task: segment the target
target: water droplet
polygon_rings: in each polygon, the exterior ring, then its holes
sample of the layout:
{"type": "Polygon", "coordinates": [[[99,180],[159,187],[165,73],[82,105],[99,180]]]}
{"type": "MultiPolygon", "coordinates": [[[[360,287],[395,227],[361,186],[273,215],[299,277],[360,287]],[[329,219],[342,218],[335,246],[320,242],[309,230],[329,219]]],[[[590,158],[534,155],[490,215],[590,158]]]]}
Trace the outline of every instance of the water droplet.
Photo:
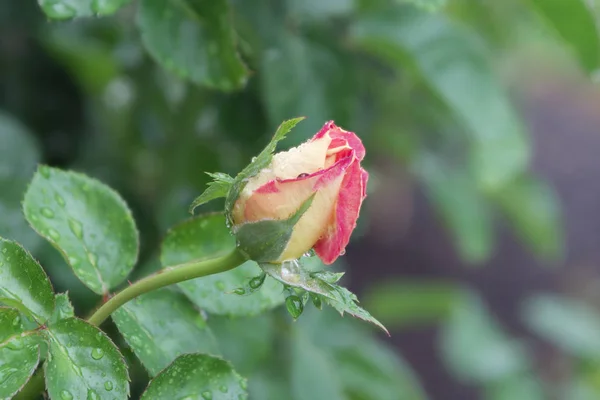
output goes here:
{"type": "Polygon", "coordinates": [[[93,359],[98,360],[102,359],[104,355],[104,350],[103,350],[100,348],[96,348],[92,350],[91,355],[93,359]]]}
{"type": "Polygon", "coordinates": [[[113,388],[113,383],[110,381],[106,381],[104,385],[105,390],[107,391],[111,391],[113,388]]]}
{"type": "Polygon", "coordinates": [[[238,396],[238,400],[247,400],[247,395],[243,394],[239,394],[238,396]]]}
{"type": "Polygon", "coordinates": [[[60,206],[64,208],[66,204],[65,200],[64,199],[61,195],[57,194],[55,194],[55,200],[59,206],[60,206]]]}
{"type": "Polygon", "coordinates": [[[292,295],[287,297],[285,301],[286,307],[290,315],[295,319],[296,319],[302,314],[303,310],[303,305],[302,301],[299,297],[295,295],[292,295]]]}
{"type": "Polygon", "coordinates": [[[211,392],[207,391],[206,391],[201,394],[203,399],[208,400],[212,400],[213,396],[211,392]]]}
{"type": "Polygon", "coordinates": [[[60,236],[59,232],[52,228],[48,229],[47,233],[51,238],[55,240],[59,240],[61,236],[60,236]]]}
{"type": "Polygon", "coordinates": [[[82,239],[83,235],[83,228],[82,224],[78,221],[73,219],[69,219],[68,222],[69,227],[71,231],[77,238],[82,239]]]}
{"type": "Polygon", "coordinates": [[[75,257],[68,257],[69,263],[72,267],[76,267],[79,263],[79,259],[75,257]]]}
{"type": "Polygon", "coordinates": [[[243,378],[239,380],[240,387],[244,390],[248,389],[247,388],[247,380],[243,378]]]}
{"type": "Polygon", "coordinates": [[[62,400],[71,400],[73,399],[73,395],[67,390],[63,390],[60,392],[60,396],[62,400]]]}
{"type": "Polygon", "coordinates": [[[221,291],[225,290],[225,285],[223,281],[217,281],[215,284],[216,288],[221,291]]]}
{"type": "Polygon", "coordinates": [[[344,248],[340,253],[340,254],[338,255],[343,256],[346,254],[346,250],[344,248]]]}
{"type": "Polygon", "coordinates": [[[132,345],[140,345],[141,343],[140,339],[136,336],[131,336],[129,340],[131,341],[132,345]]]}
{"type": "Polygon", "coordinates": [[[88,390],[87,399],[88,400],[100,400],[100,399],[99,395],[93,390],[92,389],[88,390]]]}
{"type": "Polygon", "coordinates": [[[315,307],[320,310],[322,309],[322,301],[320,297],[316,295],[312,294],[311,295],[311,299],[315,307]]]}
{"type": "Polygon", "coordinates": [[[39,171],[42,176],[46,178],[49,178],[50,176],[50,168],[46,166],[40,166],[39,171]]]}
{"type": "Polygon", "coordinates": [[[260,275],[262,276],[255,277],[250,280],[249,284],[250,288],[255,289],[257,289],[261,287],[264,282],[266,275],[260,275]]]}
{"type": "Polygon", "coordinates": [[[244,295],[246,292],[247,291],[243,288],[237,288],[233,290],[233,294],[234,293],[238,295],[244,295]]]}
{"type": "Polygon", "coordinates": [[[32,214],[28,217],[34,222],[40,221],[39,220],[39,219],[37,215],[36,214],[32,214]]]}
{"type": "Polygon", "coordinates": [[[92,266],[97,267],[98,257],[95,253],[89,252],[88,251],[87,256],[89,261],[92,266]]]}
{"type": "Polygon", "coordinates": [[[41,214],[45,217],[50,219],[54,218],[55,214],[54,213],[50,208],[45,207],[41,209],[41,214]]]}
{"type": "Polygon", "coordinates": [[[219,388],[219,390],[223,393],[227,393],[228,389],[228,387],[224,385],[221,385],[219,388]]]}
{"type": "Polygon", "coordinates": [[[2,249],[2,253],[6,254],[8,251],[8,250],[6,247],[2,249]]]}
{"type": "Polygon", "coordinates": [[[17,326],[21,321],[21,320],[20,316],[16,316],[13,321],[12,325],[15,326],[17,326]]]}

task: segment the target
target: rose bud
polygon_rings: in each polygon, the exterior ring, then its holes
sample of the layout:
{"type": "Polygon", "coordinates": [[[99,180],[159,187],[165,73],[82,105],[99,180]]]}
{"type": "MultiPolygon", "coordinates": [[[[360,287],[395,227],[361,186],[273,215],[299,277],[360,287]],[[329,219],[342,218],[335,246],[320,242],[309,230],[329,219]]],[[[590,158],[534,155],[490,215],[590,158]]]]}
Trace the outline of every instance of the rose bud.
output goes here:
{"type": "Polygon", "coordinates": [[[366,196],[368,173],[359,165],[365,154],[364,146],[354,133],[343,130],[330,121],[310,140],[297,147],[274,155],[269,165],[248,179],[235,202],[231,211],[232,230],[236,236],[240,249],[250,258],[259,262],[277,263],[297,259],[312,248],[325,264],[331,264],[344,252],[356,223],[362,202],[366,196]]]}

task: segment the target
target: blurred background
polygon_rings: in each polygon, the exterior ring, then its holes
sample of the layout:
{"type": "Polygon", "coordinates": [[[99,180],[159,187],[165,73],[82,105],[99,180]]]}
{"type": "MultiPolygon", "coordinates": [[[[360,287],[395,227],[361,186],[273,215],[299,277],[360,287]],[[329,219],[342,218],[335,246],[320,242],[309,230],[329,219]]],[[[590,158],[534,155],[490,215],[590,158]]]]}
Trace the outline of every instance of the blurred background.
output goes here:
{"type": "MultiPolygon", "coordinates": [[[[28,227],[20,211],[20,200],[38,162],[84,172],[114,187],[132,207],[142,238],[140,277],[152,268],[162,238],[170,226],[188,217],[187,208],[209,180],[204,171],[235,174],[266,144],[280,121],[302,115],[307,117],[280,146],[294,146],[312,136],[329,119],[359,135],[367,147],[366,167],[371,174],[368,199],[341,268],[347,271],[345,283],[358,294],[363,306],[390,328],[391,338],[379,336],[360,324],[308,311],[296,323],[305,334],[283,352],[278,337],[289,331],[290,322],[265,324],[270,315],[244,321],[215,318],[213,328],[229,342],[224,351],[242,373],[250,376],[252,398],[282,400],[488,399],[493,400],[600,399],[600,215],[596,210],[600,200],[600,90],[595,82],[600,62],[597,22],[600,10],[593,0],[179,0],[2,0],[0,7],[0,236],[18,240],[38,257],[59,291],[68,290],[81,316],[100,300],[80,283],[57,254],[28,227]]],[[[129,353],[137,392],[148,378],[129,353]]],[[[218,201],[204,210],[219,210],[218,201]]]]}

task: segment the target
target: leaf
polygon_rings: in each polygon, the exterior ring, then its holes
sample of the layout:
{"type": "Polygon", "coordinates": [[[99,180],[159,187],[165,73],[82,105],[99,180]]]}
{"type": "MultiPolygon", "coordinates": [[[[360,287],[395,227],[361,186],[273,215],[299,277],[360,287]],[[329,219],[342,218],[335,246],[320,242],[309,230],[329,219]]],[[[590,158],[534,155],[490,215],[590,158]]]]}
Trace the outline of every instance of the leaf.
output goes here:
{"type": "Polygon", "coordinates": [[[292,398],[295,400],[345,400],[344,390],[339,379],[334,372],[337,366],[328,354],[316,348],[303,333],[295,328],[292,335],[291,352],[291,378],[292,398]]]}
{"type": "Polygon", "coordinates": [[[80,17],[101,16],[109,15],[114,13],[119,9],[130,2],[132,0],[37,0],[40,6],[48,18],[62,20],[80,17]]]}
{"type": "Polygon", "coordinates": [[[576,357],[586,360],[600,361],[600,349],[598,345],[600,341],[600,316],[594,308],[582,302],[557,295],[547,294],[538,294],[527,299],[523,308],[523,320],[532,331],[546,340],[576,357]]]}
{"type": "Polygon", "coordinates": [[[407,400],[425,400],[427,397],[416,376],[409,366],[399,355],[397,350],[376,339],[374,335],[356,320],[336,318],[331,310],[318,311],[309,309],[304,317],[294,325],[303,330],[319,352],[323,353],[335,366],[329,374],[334,373],[341,384],[347,399],[407,400]]]}
{"type": "MultiPolygon", "coordinates": [[[[279,26],[280,21],[272,21],[275,26],[270,36],[265,39],[269,41],[267,49],[261,53],[260,74],[261,93],[271,125],[274,126],[283,119],[293,115],[304,115],[308,117],[307,121],[299,127],[295,136],[300,141],[307,139],[316,133],[326,121],[332,118],[333,103],[340,100],[327,94],[328,85],[340,78],[336,74],[348,67],[337,64],[337,60],[327,51],[310,42],[304,37],[290,32],[285,27],[279,26]]],[[[300,7],[307,7],[306,2],[292,1],[300,7]]],[[[331,5],[331,1],[319,3],[331,5]]]]}
{"type": "Polygon", "coordinates": [[[526,168],[529,160],[530,147],[525,135],[523,126],[493,72],[482,44],[465,27],[457,27],[438,14],[427,13],[405,7],[393,7],[375,14],[365,16],[352,28],[352,37],[361,47],[403,71],[408,64],[412,65],[428,85],[445,103],[467,130],[470,138],[470,167],[482,188],[491,192],[497,191],[526,168]]]}
{"type": "Polygon", "coordinates": [[[593,72],[600,67],[600,41],[598,37],[598,30],[595,17],[589,5],[583,0],[574,0],[566,2],[562,0],[530,0],[531,4],[542,17],[549,26],[554,29],[559,36],[571,47],[575,54],[579,59],[580,64],[589,72],[593,72]]]}
{"type": "Polygon", "coordinates": [[[275,340],[275,325],[273,315],[268,313],[253,317],[243,317],[233,318],[214,315],[211,315],[208,323],[215,336],[218,340],[219,348],[222,350],[224,358],[231,361],[234,366],[240,373],[249,374],[254,373],[261,364],[268,359],[272,352],[272,347],[275,340]]]}
{"type": "Polygon", "coordinates": [[[151,381],[141,398],[143,400],[167,400],[188,398],[193,399],[199,398],[217,400],[244,400],[248,398],[246,391],[246,380],[236,373],[229,363],[219,358],[201,354],[188,354],[181,356],[151,381]]]}
{"type": "MultiPolygon", "coordinates": [[[[234,289],[244,286],[248,281],[261,273],[261,269],[253,262],[249,261],[238,267],[229,271],[184,282],[178,285],[186,296],[197,306],[211,313],[223,315],[240,316],[254,315],[278,306],[284,301],[281,284],[268,277],[259,290],[248,296],[239,296],[232,293],[234,289]]],[[[161,261],[164,266],[176,265],[199,259],[213,258],[231,252],[235,247],[235,241],[225,224],[225,217],[220,214],[208,214],[187,220],[171,229],[164,240],[161,251],[161,261]]]]}
{"type": "Polygon", "coordinates": [[[312,204],[315,194],[306,199],[295,213],[285,220],[264,220],[248,223],[235,227],[235,235],[238,241],[238,248],[242,254],[257,262],[270,262],[278,259],[286,249],[292,235],[295,226],[312,204]]]}
{"type": "Polygon", "coordinates": [[[469,262],[476,263],[486,260],[492,252],[494,243],[494,227],[491,212],[488,201],[479,191],[473,178],[467,171],[449,168],[432,155],[420,155],[415,163],[414,168],[415,174],[420,177],[425,184],[428,195],[435,205],[446,225],[452,233],[453,238],[463,258],[469,262]]]}
{"type": "Polygon", "coordinates": [[[198,206],[206,203],[218,198],[226,197],[232,185],[233,180],[220,180],[220,179],[209,183],[207,188],[201,195],[196,198],[190,206],[189,210],[192,215],[194,211],[198,206]]]}
{"type": "Polygon", "coordinates": [[[563,233],[560,208],[556,195],[550,186],[543,181],[527,176],[523,176],[510,183],[500,192],[496,193],[493,197],[512,224],[518,235],[539,256],[547,258],[557,258],[563,251],[563,233]]]}
{"type": "Polygon", "coordinates": [[[178,75],[195,83],[227,91],[242,88],[247,80],[248,72],[237,51],[235,33],[232,27],[227,0],[180,0],[176,1],[150,0],[142,0],[139,5],[137,23],[142,35],[142,40],[149,53],[165,68],[178,75]]]}
{"type": "Polygon", "coordinates": [[[463,381],[468,382],[486,383],[497,382],[508,377],[518,375],[531,368],[529,356],[521,342],[510,339],[492,317],[478,298],[473,295],[466,295],[453,309],[449,319],[443,328],[440,343],[443,357],[448,366],[455,375],[463,381]]]}
{"type": "Polygon", "coordinates": [[[46,384],[50,398],[54,400],[77,399],[123,400],[129,396],[129,389],[127,367],[123,358],[118,349],[102,331],[84,321],[74,318],[60,321],[44,331],[49,347],[49,353],[45,365],[46,384]]]}
{"type": "Polygon", "coordinates": [[[105,294],[112,288],[123,282],[136,263],[138,250],[138,233],[130,211],[120,196],[106,185],[84,175],[72,172],[67,172],[41,165],[25,195],[23,207],[26,218],[34,229],[60,251],[79,279],[97,294],[105,294]]]}
{"type": "Polygon", "coordinates": [[[427,325],[441,322],[445,320],[462,297],[462,291],[455,283],[440,281],[423,281],[402,279],[395,281],[382,281],[370,286],[368,291],[364,294],[363,303],[370,310],[388,327],[400,328],[427,325]]]}
{"type": "Polygon", "coordinates": [[[30,378],[35,371],[40,358],[39,338],[35,332],[24,332],[24,327],[18,310],[11,308],[0,307],[0,398],[5,399],[9,399],[19,391],[30,378]]]}
{"type": "Polygon", "coordinates": [[[0,238],[0,302],[16,308],[30,316],[41,325],[51,317],[55,304],[54,294],[50,281],[41,267],[26,250],[21,247],[18,243],[0,238]]]}
{"type": "Polygon", "coordinates": [[[155,376],[179,356],[186,353],[207,353],[215,355],[219,354],[213,334],[203,318],[184,295],[168,289],[159,289],[139,297],[135,300],[127,303],[112,314],[112,318],[123,336],[152,377],[155,376]]]}
{"type": "Polygon", "coordinates": [[[252,159],[251,163],[242,170],[235,178],[231,189],[226,199],[225,208],[227,215],[229,215],[235,203],[246,184],[248,179],[258,174],[263,169],[270,165],[274,152],[279,141],[283,140],[286,136],[298,123],[302,121],[305,117],[299,117],[293,119],[287,120],[281,123],[275,133],[271,140],[258,156],[252,159]]]}
{"type": "Polygon", "coordinates": [[[59,321],[64,319],[73,318],[75,315],[73,307],[69,300],[68,293],[60,293],[55,296],[55,307],[52,316],[50,320],[51,324],[55,324],[59,321]]]}
{"type": "Polygon", "coordinates": [[[0,216],[0,235],[17,241],[32,251],[38,246],[41,241],[39,237],[28,225],[21,211],[21,201],[23,195],[39,161],[40,157],[38,145],[33,136],[27,129],[11,116],[0,111],[0,216]]]}
{"type": "Polygon", "coordinates": [[[326,303],[335,308],[342,316],[346,313],[373,324],[381,329],[389,335],[389,333],[385,327],[365,310],[358,305],[358,300],[353,293],[335,283],[341,276],[335,274],[333,280],[331,279],[332,275],[321,272],[308,272],[307,269],[294,262],[287,262],[282,264],[261,264],[261,268],[268,274],[285,285],[303,290],[321,296],[321,300],[326,303]]]}

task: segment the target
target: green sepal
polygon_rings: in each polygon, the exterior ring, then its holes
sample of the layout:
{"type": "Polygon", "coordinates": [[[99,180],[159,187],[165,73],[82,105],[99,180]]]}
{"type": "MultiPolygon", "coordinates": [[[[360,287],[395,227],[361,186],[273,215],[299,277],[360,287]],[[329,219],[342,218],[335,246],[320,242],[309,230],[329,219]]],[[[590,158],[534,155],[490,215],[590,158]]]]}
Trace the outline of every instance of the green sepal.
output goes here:
{"type": "Polygon", "coordinates": [[[232,224],[230,217],[233,207],[241,192],[247,183],[248,179],[256,175],[270,164],[278,142],[284,139],[289,132],[301,121],[306,117],[299,117],[293,119],[287,120],[281,123],[272,139],[266,147],[261,152],[258,156],[252,159],[251,163],[242,170],[234,179],[231,189],[228,194],[225,203],[225,209],[230,223],[232,224]]]}
{"type": "Polygon", "coordinates": [[[294,227],[300,219],[312,204],[315,194],[310,196],[292,216],[285,220],[265,220],[244,224],[236,228],[234,233],[238,242],[238,249],[250,259],[259,262],[267,263],[278,259],[285,250],[293,232],[294,227]]]}
{"type": "Polygon", "coordinates": [[[369,313],[358,305],[358,300],[356,296],[348,290],[336,283],[344,275],[341,273],[335,273],[327,271],[321,271],[311,272],[302,267],[297,261],[278,264],[264,263],[260,264],[261,268],[268,274],[285,285],[298,289],[297,292],[301,294],[298,290],[309,292],[316,306],[325,303],[336,309],[342,316],[346,313],[360,319],[373,324],[381,329],[389,335],[389,333],[383,325],[369,313]]]}
{"type": "Polygon", "coordinates": [[[227,197],[234,181],[232,177],[223,173],[206,173],[214,179],[213,181],[208,183],[208,186],[203,193],[194,200],[190,206],[189,211],[192,215],[197,207],[218,198],[227,197]]]}

